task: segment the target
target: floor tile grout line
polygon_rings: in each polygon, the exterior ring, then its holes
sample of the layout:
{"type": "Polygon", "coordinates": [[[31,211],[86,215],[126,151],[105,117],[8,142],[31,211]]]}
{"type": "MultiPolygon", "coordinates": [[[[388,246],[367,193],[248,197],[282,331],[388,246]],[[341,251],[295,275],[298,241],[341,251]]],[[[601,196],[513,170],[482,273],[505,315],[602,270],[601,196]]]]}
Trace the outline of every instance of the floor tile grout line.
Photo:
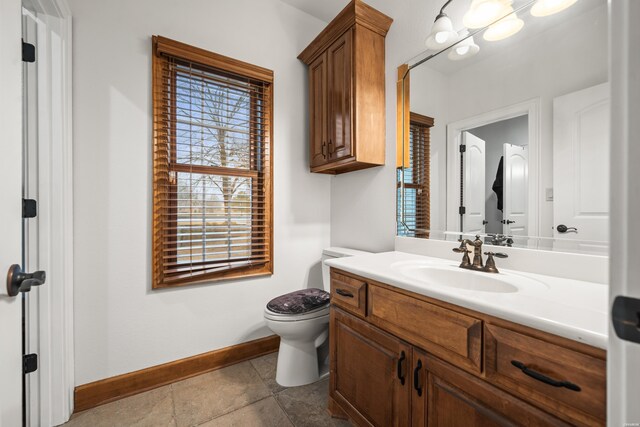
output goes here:
{"type": "MultiPolygon", "coordinates": [[[[269,393],[268,395],[253,401],[247,403],[235,409],[228,411],[205,420],[196,424],[192,424],[191,426],[199,426],[203,424],[232,413],[238,410],[242,409],[255,403],[257,403],[269,397],[273,396],[270,389],[264,381],[264,380],[251,361],[255,359],[250,359],[240,363],[247,362],[256,374],[259,379],[263,385],[269,393]]],[[[204,373],[200,375],[205,375],[204,373]]]]}
{"type": "Polygon", "coordinates": [[[277,394],[274,394],[274,399],[287,418],[290,422],[293,427],[297,427],[296,426],[290,415],[280,402],[278,398],[277,399],[277,394]]]}
{"type": "Polygon", "coordinates": [[[172,413],[174,421],[176,426],[178,425],[178,419],[176,409],[176,405],[174,391],[173,383],[169,384],[170,394],[172,402],[172,413]]]}
{"type": "Polygon", "coordinates": [[[212,418],[208,419],[197,424],[193,424],[192,427],[197,427],[209,422],[217,419],[234,413],[254,404],[256,404],[265,400],[273,397],[275,400],[275,396],[269,395],[262,398],[252,402],[244,405],[233,410],[217,415],[212,418]]]}
{"type": "Polygon", "coordinates": [[[253,363],[253,359],[254,360],[258,359],[265,356],[260,356],[260,357],[252,359],[249,360],[251,366],[258,376],[263,384],[269,391],[271,395],[275,396],[276,393],[272,389],[266,382],[266,378],[264,378],[258,370],[253,363]]]}

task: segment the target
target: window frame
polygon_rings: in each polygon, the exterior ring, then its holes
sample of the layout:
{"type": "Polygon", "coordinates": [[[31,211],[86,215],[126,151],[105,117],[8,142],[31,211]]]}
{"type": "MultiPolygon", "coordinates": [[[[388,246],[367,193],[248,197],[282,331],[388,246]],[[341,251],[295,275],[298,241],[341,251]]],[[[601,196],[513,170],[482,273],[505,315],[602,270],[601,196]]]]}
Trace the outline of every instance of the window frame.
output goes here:
{"type": "MultiPolygon", "coordinates": [[[[414,112],[410,112],[409,117],[409,135],[413,132],[421,132],[425,134],[428,142],[423,153],[420,153],[421,162],[423,170],[424,182],[420,183],[415,182],[421,174],[416,167],[412,167],[412,171],[411,182],[404,182],[404,189],[416,189],[416,203],[415,212],[421,211],[425,213],[419,219],[416,215],[415,222],[415,230],[407,230],[414,237],[424,237],[428,238],[430,226],[430,209],[428,209],[430,202],[430,145],[431,141],[430,134],[431,129],[434,125],[434,119],[428,116],[422,115],[414,112]],[[418,190],[422,190],[420,194],[418,190]]],[[[409,136],[407,139],[409,150],[415,150],[411,146],[411,141],[415,140],[409,136]]],[[[397,180],[397,189],[401,189],[402,183],[397,180]]],[[[414,159],[417,154],[414,153],[414,159]]]]}
{"type": "MultiPolygon", "coordinates": [[[[152,273],[152,288],[156,289],[259,276],[273,275],[273,79],[273,71],[160,36],[152,36],[153,163],[152,273]],[[168,208],[168,216],[177,232],[178,212],[176,200],[160,198],[162,187],[168,185],[172,190],[169,194],[177,194],[177,173],[199,173],[209,175],[251,178],[252,200],[256,199],[255,195],[264,192],[264,203],[260,203],[261,210],[251,209],[251,229],[256,231],[251,233],[251,252],[263,242],[266,262],[244,265],[196,275],[166,275],[164,266],[172,260],[164,258],[166,245],[164,234],[173,227],[163,224],[164,212],[168,208]],[[162,94],[169,85],[174,92],[177,69],[171,74],[171,83],[163,74],[163,68],[169,58],[198,66],[209,72],[214,71],[220,75],[247,79],[253,85],[262,85],[265,96],[264,113],[267,118],[260,131],[254,120],[250,119],[250,152],[255,152],[258,140],[264,144],[265,161],[260,170],[255,164],[257,157],[251,153],[249,169],[179,163],[176,154],[177,143],[176,96],[172,96],[170,101],[163,99],[162,94]],[[169,140],[161,140],[161,132],[165,127],[164,120],[160,119],[162,112],[168,112],[171,117],[170,124],[173,129],[169,140]],[[159,164],[161,159],[155,151],[167,144],[170,151],[165,164],[159,164]],[[252,136],[259,132],[262,137],[257,140],[252,136]],[[262,188],[258,185],[262,179],[262,188]]],[[[186,266],[206,266],[226,262],[222,260],[185,263],[186,266]]],[[[250,94],[250,114],[255,115],[256,96],[250,94]]],[[[225,261],[231,263],[242,262],[242,258],[225,261]]],[[[177,239],[176,251],[167,253],[177,255],[177,239]]]]}

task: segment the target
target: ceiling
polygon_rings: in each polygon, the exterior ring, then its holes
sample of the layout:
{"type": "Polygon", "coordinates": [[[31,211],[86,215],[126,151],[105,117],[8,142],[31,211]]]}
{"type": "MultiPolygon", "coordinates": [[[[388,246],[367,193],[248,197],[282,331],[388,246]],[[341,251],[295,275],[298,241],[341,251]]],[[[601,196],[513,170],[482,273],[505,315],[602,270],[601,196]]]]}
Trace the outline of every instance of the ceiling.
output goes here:
{"type": "MultiPolygon", "coordinates": [[[[349,0],[280,0],[283,2],[317,18],[328,23],[351,1],[349,0]]],[[[364,0],[367,4],[393,18],[393,9],[398,5],[398,0],[364,0]]]]}
{"type": "Polygon", "coordinates": [[[283,2],[311,15],[325,22],[329,22],[348,4],[350,0],[280,0],[283,2]]]}

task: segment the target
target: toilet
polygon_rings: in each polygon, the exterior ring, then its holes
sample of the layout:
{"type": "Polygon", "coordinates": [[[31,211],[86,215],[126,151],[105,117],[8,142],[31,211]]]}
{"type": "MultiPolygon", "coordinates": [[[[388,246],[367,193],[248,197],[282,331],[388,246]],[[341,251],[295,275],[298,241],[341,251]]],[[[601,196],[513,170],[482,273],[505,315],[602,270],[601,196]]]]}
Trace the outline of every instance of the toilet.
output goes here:
{"type": "Polygon", "coordinates": [[[269,328],[281,338],[277,363],[276,381],[281,385],[287,387],[299,386],[315,382],[329,374],[329,309],[330,305],[329,296],[330,286],[329,267],[323,262],[327,259],[367,254],[368,252],[344,248],[333,247],[323,250],[322,259],[322,284],[318,284],[318,288],[301,289],[272,299],[265,308],[264,317],[269,328]]]}

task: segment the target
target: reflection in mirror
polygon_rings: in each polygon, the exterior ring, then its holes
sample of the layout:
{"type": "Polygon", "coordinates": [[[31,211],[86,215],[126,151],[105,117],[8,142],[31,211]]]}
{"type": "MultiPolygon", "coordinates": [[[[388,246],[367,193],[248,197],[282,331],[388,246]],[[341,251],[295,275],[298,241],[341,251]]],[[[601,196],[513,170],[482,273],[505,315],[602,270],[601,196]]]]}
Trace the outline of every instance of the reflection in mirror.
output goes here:
{"type": "MultiPolygon", "coordinates": [[[[397,212],[397,235],[436,239],[457,240],[462,235],[483,235],[487,244],[606,254],[608,245],[609,173],[609,112],[607,6],[606,0],[580,0],[549,16],[549,1],[515,0],[499,21],[478,29],[463,28],[463,16],[450,18],[459,40],[442,50],[428,50],[399,68],[398,89],[397,212]]],[[[433,46],[439,26],[434,24],[434,32],[428,36],[433,46]]]]}

